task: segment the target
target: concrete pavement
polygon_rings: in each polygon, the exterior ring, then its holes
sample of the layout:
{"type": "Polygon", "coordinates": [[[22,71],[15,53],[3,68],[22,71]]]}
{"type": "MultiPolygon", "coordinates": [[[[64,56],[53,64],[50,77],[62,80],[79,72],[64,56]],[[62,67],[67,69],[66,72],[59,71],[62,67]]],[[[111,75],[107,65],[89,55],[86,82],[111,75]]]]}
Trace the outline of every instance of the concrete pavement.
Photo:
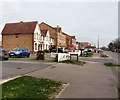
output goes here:
{"type": "Polygon", "coordinates": [[[113,74],[111,70],[111,68],[106,67],[102,64],[97,64],[87,63],[86,65],[82,66],[78,65],[74,65],[68,64],[58,63],[58,64],[39,70],[36,71],[28,74],[28,75],[38,77],[42,77],[51,79],[66,82],[71,84],[65,89],[65,91],[58,97],[61,98],[118,98],[118,96],[117,92],[115,88],[117,86],[117,82],[116,79],[113,74]]]}

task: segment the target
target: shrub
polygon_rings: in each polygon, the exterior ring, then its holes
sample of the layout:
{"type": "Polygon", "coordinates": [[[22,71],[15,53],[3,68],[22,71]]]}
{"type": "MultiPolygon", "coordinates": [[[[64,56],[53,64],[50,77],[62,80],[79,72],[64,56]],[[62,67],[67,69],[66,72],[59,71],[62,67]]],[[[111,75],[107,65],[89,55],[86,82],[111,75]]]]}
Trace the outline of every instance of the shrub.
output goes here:
{"type": "Polygon", "coordinates": [[[55,61],[56,62],[58,62],[58,54],[56,54],[55,61]]]}
{"type": "Polygon", "coordinates": [[[45,52],[43,51],[38,51],[37,54],[36,60],[44,60],[45,58],[45,52]]]}
{"type": "Polygon", "coordinates": [[[46,50],[48,49],[44,50],[45,53],[50,53],[50,50],[46,50]]]}
{"type": "Polygon", "coordinates": [[[66,51],[64,51],[64,53],[69,53],[66,51]]]}
{"type": "Polygon", "coordinates": [[[102,54],[101,57],[109,57],[106,55],[102,54]]]}

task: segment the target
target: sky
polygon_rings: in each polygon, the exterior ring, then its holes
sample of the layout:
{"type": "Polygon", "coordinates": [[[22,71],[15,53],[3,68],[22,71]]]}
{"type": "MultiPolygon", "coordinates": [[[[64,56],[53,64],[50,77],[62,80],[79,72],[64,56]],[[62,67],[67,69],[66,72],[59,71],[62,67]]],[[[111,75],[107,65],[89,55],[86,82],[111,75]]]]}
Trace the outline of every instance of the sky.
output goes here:
{"type": "MultiPolygon", "coordinates": [[[[75,35],[78,41],[87,41],[93,44],[97,45],[98,38],[98,34],[99,36],[100,46],[104,46],[108,45],[111,41],[118,37],[118,4],[117,0],[103,0],[105,1],[99,0],[82,0],[78,2],[77,0],[64,1],[62,0],[60,3],[59,1],[57,2],[53,0],[50,2],[49,0],[45,0],[44,2],[40,0],[41,1],[36,0],[32,1],[24,0],[14,0],[11,2],[7,1],[9,0],[5,0],[1,2],[0,3],[0,27],[0,31],[2,30],[5,24],[6,23],[10,23],[23,21],[27,22],[28,21],[38,21],[39,23],[44,22],[45,22],[50,25],[55,27],[58,25],[62,27],[62,31],[70,35],[75,35]]],[[[1,37],[0,39],[1,41],[1,37]]]]}

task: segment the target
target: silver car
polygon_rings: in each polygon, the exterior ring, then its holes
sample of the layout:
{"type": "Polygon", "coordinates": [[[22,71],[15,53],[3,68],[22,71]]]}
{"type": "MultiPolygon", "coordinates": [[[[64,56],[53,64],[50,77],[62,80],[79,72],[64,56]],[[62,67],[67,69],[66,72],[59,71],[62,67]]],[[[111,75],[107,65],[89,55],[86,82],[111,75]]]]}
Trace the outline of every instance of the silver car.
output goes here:
{"type": "Polygon", "coordinates": [[[9,54],[8,53],[4,48],[0,47],[0,61],[4,60],[8,60],[9,58],[9,54]]]}

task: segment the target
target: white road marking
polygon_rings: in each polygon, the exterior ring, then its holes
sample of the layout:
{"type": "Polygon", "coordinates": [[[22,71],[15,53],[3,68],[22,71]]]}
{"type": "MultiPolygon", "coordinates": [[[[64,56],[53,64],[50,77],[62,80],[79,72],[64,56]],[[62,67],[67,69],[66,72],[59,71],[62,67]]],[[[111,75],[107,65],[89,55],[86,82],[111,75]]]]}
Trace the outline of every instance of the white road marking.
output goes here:
{"type": "Polygon", "coordinates": [[[54,100],[58,98],[63,92],[69,85],[71,83],[67,83],[66,85],[62,90],[56,97],[54,100]]]}

